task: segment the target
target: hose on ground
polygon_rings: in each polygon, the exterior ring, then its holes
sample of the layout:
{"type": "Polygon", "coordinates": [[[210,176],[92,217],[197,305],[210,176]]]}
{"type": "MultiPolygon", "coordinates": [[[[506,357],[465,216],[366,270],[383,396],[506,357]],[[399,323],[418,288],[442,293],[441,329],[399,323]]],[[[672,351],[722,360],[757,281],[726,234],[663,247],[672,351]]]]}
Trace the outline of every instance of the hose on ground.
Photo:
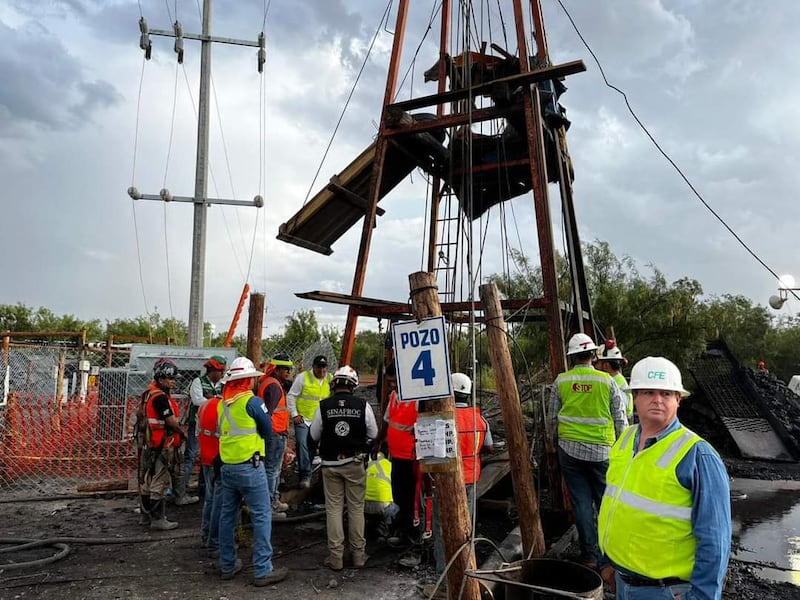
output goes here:
{"type": "Polygon", "coordinates": [[[41,547],[53,547],[57,549],[56,553],[50,556],[25,562],[0,564],[0,573],[27,568],[40,566],[55,562],[64,558],[71,552],[70,544],[98,545],[117,544],[145,543],[167,539],[180,539],[198,536],[197,532],[181,532],[172,535],[155,538],[148,536],[124,537],[95,537],[91,538],[75,537],[60,537],[37,540],[28,538],[0,538],[0,545],[12,545],[0,549],[0,554],[15,552],[41,547]]]}

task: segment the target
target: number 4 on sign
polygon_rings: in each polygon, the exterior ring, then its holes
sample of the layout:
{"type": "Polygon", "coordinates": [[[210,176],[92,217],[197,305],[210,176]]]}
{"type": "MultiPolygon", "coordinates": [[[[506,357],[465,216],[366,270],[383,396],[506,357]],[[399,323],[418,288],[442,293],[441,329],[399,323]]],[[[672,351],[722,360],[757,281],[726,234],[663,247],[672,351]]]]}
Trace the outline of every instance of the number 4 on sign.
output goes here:
{"type": "Polygon", "coordinates": [[[436,375],[436,371],[432,363],[431,350],[424,350],[419,355],[412,367],[411,372],[412,379],[419,379],[423,380],[425,386],[430,386],[434,385],[434,379],[436,375]]]}

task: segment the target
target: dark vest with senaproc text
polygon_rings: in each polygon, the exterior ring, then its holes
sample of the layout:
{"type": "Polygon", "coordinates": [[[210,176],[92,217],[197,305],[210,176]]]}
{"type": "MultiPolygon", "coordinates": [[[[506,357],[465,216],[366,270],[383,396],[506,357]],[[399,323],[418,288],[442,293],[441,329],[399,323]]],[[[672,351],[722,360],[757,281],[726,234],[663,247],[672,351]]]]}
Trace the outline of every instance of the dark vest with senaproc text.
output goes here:
{"type": "Polygon", "coordinates": [[[323,461],[323,466],[333,466],[340,461],[350,459],[365,450],[367,438],[365,417],[366,407],[366,401],[347,393],[338,393],[320,402],[320,411],[323,425],[320,443],[320,455],[323,461]]]}

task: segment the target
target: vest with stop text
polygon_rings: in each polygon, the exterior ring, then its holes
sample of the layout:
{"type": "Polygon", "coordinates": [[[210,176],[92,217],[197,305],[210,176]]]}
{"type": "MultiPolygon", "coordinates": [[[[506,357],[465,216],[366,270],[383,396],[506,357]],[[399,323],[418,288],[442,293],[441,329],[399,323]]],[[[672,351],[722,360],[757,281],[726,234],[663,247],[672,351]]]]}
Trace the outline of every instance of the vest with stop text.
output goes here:
{"type": "Polygon", "coordinates": [[[612,446],[615,440],[615,431],[610,405],[612,381],[611,376],[588,365],[579,365],[557,376],[556,382],[561,400],[561,408],[558,414],[558,439],[608,446],[612,446]]]}

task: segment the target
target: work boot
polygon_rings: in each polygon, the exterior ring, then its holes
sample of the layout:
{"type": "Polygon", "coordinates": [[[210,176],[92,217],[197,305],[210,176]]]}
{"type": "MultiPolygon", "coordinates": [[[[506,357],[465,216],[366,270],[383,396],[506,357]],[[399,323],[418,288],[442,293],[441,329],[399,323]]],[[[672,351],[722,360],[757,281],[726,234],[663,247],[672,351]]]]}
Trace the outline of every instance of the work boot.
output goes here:
{"type": "Polygon", "coordinates": [[[290,508],[289,504],[282,502],[278,499],[272,502],[272,508],[273,512],[286,512],[290,508]]]}
{"type": "Polygon", "coordinates": [[[283,567],[281,568],[277,568],[265,576],[254,578],[254,586],[261,587],[277,583],[284,580],[288,575],[289,571],[288,568],[283,567]]]}
{"type": "Polygon", "coordinates": [[[141,525],[149,525],[151,521],[149,511],[151,504],[150,495],[143,495],[140,497],[139,516],[140,514],[138,524],[141,525]]]}
{"type": "Polygon", "coordinates": [[[306,489],[310,488],[311,484],[311,480],[310,477],[302,477],[299,482],[298,487],[302,489],[306,489]]]}
{"type": "Polygon", "coordinates": [[[343,568],[343,561],[342,557],[336,557],[332,555],[328,555],[324,560],[324,565],[335,571],[341,571],[343,568]]]}
{"type": "Polygon", "coordinates": [[[193,496],[184,494],[184,495],[175,498],[174,504],[179,506],[186,505],[194,504],[200,501],[198,496],[193,496]]]}
{"type": "Polygon", "coordinates": [[[273,510],[271,514],[272,518],[273,521],[286,519],[288,515],[284,512],[280,512],[273,510]]]}
{"type": "Polygon", "coordinates": [[[426,599],[441,600],[446,600],[447,596],[446,582],[442,582],[442,584],[437,588],[435,583],[426,584],[418,589],[421,595],[426,599]]]}
{"type": "Polygon", "coordinates": [[[369,558],[369,557],[364,550],[353,550],[352,555],[352,563],[354,568],[363,568],[369,558]]]}
{"type": "Polygon", "coordinates": [[[237,558],[235,562],[233,570],[226,572],[221,572],[221,580],[229,580],[233,579],[236,574],[240,572],[243,568],[243,564],[241,560],[237,558]]]}
{"type": "Polygon", "coordinates": [[[155,502],[154,506],[151,510],[151,518],[150,527],[151,529],[165,531],[174,529],[178,527],[178,523],[167,520],[165,514],[165,502],[163,499],[155,502]]]}

